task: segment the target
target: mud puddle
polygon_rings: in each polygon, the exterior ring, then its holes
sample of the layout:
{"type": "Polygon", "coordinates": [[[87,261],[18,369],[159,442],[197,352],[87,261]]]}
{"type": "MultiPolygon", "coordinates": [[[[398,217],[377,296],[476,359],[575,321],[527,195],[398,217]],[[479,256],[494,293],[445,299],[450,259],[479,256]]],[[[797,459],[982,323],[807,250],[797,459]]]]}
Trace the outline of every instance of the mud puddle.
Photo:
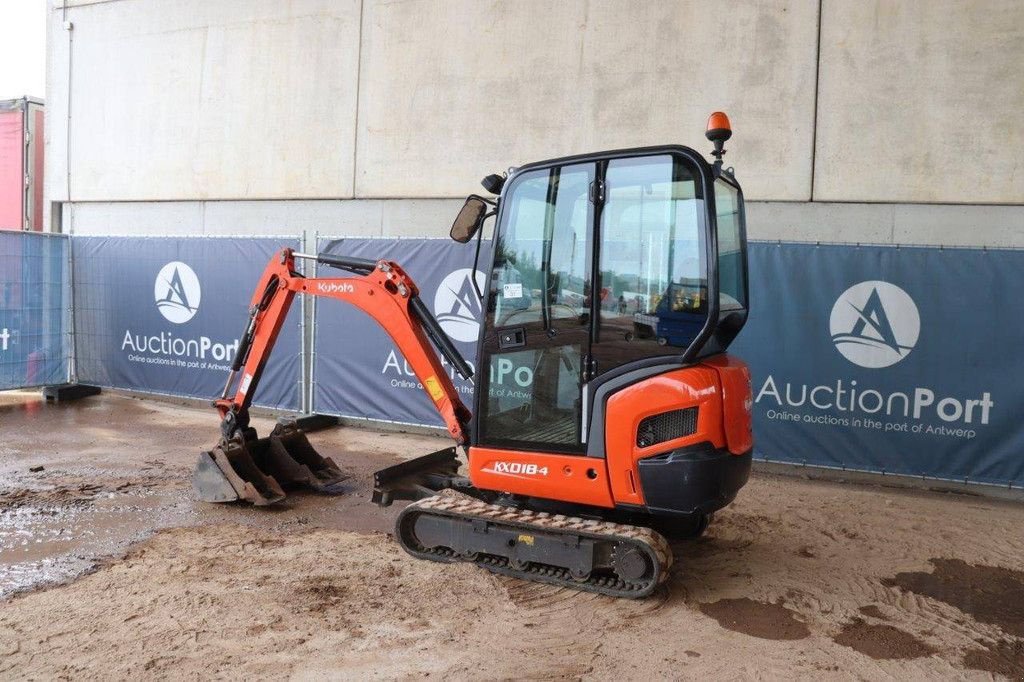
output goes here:
{"type": "Polygon", "coordinates": [[[391,532],[400,504],[383,510],[370,503],[372,472],[399,460],[386,454],[341,451],[328,447],[323,452],[335,458],[350,477],[340,495],[324,496],[302,491],[291,492],[283,505],[257,509],[245,504],[211,505],[197,501],[191,489],[189,469],[144,462],[128,477],[123,470],[46,468],[42,473],[30,473],[23,465],[0,472],[0,599],[37,588],[63,583],[90,571],[101,560],[121,555],[128,547],[162,529],[210,523],[234,523],[281,533],[301,532],[319,528],[342,529],[364,534],[391,532]]]}
{"type": "Polygon", "coordinates": [[[188,504],[184,497],[184,487],[172,481],[129,481],[117,477],[89,479],[80,475],[53,475],[30,481],[8,476],[0,477],[0,598],[41,586],[61,583],[90,570],[99,558],[116,555],[131,543],[144,537],[153,530],[177,524],[186,518],[188,504]]]}

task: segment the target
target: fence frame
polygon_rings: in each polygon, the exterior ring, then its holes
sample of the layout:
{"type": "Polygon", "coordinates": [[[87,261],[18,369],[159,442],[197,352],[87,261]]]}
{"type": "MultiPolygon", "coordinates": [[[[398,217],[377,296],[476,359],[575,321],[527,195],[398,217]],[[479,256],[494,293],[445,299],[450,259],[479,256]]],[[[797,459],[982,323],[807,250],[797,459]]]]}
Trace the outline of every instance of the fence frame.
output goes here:
{"type": "MultiPolygon", "coordinates": [[[[304,233],[288,235],[276,234],[197,234],[189,233],[177,234],[165,233],[161,234],[74,234],[65,235],[71,240],[78,239],[203,239],[285,240],[299,244],[304,249],[304,233]]],[[[304,315],[299,314],[299,367],[297,383],[297,393],[299,397],[299,411],[294,412],[285,408],[262,405],[254,401],[253,406],[262,409],[276,410],[292,414],[309,415],[304,399],[306,393],[304,368],[305,358],[305,336],[307,332],[304,315]]],[[[126,388],[122,386],[110,386],[103,383],[90,382],[90,385],[109,390],[124,391],[141,395],[149,395],[190,400],[207,400],[207,398],[166,392],[157,390],[137,388],[126,388]]],[[[80,383],[76,365],[73,383],[80,383]]],[[[71,289],[74,289],[73,271],[70,277],[71,289]]],[[[75,339],[75,356],[77,364],[77,333],[75,339]]],[[[69,257],[73,262],[73,248],[69,248],[69,257]]],[[[239,320],[241,329],[244,320],[239,320]]],[[[210,400],[220,396],[209,396],[210,400]]]]}
{"type": "MultiPolygon", "coordinates": [[[[405,240],[444,240],[444,237],[353,235],[324,234],[319,231],[305,230],[298,234],[249,234],[95,234],[81,235],[45,232],[16,232],[31,235],[35,238],[64,240],[67,248],[64,264],[67,280],[62,285],[62,353],[66,364],[65,381],[70,384],[79,382],[79,336],[75,313],[78,295],[75,279],[76,266],[73,243],[76,238],[187,239],[237,239],[284,240],[299,244],[303,252],[310,253],[318,249],[322,240],[339,240],[352,239],[391,242],[405,240]]],[[[299,399],[299,414],[316,414],[317,358],[316,328],[319,308],[317,297],[302,296],[298,324],[299,339],[297,388],[299,399]]],[[[808,469],[826,472],[851,472],[880,478],[931,481],[991,489],[1018,491],[1024,490],[1024,481],[1015,480],[1002,483],[972,480],[969,476],[959,479],[926,474],[915,475],[846,466],[781,460],[755,453],[755,461],[799,470],[808,469]]],[[[852,248],[921,249],[992,251],[1024,251],[1024,247],[949,246],[922,244],[886,244],[862,242],[771,240],[752,240],[748,243],[767,245],[839,246],[852,248]]],[[[347,414],[331,415],[367,423],[441,431],[436,425],[347,414]]],[[[163,391],[109,386],[102,386],[109,389],[162,397],[202,399],[163,391]]],[[[320,267],[303,262],[298,265],[300,272],[317,276],[320,267]]],[[[40,388],[51,384],[31,384],[4,390],[40,388]]],[[[286,408],[266,408],[287,412],[286,408]]]]}
{"type": "MultiPolygon", "coordinates": [[[[2,234],[17,235],[24,239],[41,239],[62,240],[66,242],[66,257],[62,267],[67,275],[66,281],[62,283],[62,328],[61,353],[65,364],[64,383],[74,383],[73,369],[75,342],[73,316],[73,298],[74,294],[72,262],[72,238],[70,234],[21,230],[3,230],[2,234]]],[[[0,390],[20,390],[42,388],[55,385],[51,383],[31,383],[0,390]]]]}

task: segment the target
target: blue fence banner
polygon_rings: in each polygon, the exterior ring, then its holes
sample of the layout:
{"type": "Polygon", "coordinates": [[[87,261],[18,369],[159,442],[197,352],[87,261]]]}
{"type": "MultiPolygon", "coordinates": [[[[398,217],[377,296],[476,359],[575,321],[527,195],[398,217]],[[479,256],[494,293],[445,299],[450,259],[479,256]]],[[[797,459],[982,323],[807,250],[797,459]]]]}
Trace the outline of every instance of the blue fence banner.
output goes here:
{"type": "Polygon", "coordinates": [[[69,241],[65,236],[0,230],[0,389],[8,389],[63,384],[69,380],[71,342],[70,333],[70,290],[69,241]]]}
{"type": "MultiPolygon", "coordinates": [[[[77,237],[73,238],[77,377],[81,383],[146,392],[207,399],[219,396],[248,318],[248,307],[259,278],[273,253],[284,247],[299,248],[298,238],[200,237],[77,237]]],[[[297,300],[287,317],[253,401],[256,405],[292,410],[301,410],[301,310],[297,300]]]]}
{"type": "MultiPolygon", "coordinates": [[[[443,422],[411,369],[390,337],[367,315],[353,306],[329,299],[318,299],[315,308],[312,405],[315,412],[332,415],[367,418],[442,427],[443,422]]],[[[319,240],[318,252],[377,260],[386,259],[399,263],[420,288],[420,296],[470,365],[475,365],[477,336],[482,319],[482,307],[472,281],[475,244],[461,245],[446,239],[353,239],[319,240]]],[[[465,404],[472,405],[472,383],[464,380],[444,361],[465,404]]],[[[344,272],[320,266],[317,274],[322,277],[344,276],[344,272]]],[[[483,248],[479,267],[486,272],[490,249],[483,248]]],[[[480,292],[486,285],[486,276],[478,269],[475,275],[480,292]]]]}
{"type": "Polygon", "coordinates": [[[1024,363],[1015,356],[1024,346],[1024,251],[774,243],[750,244],[751,316],[731,350],[749,362],[753,377],[755,456],[768,460],[961,481],[1024,486],[1024,363]]]}

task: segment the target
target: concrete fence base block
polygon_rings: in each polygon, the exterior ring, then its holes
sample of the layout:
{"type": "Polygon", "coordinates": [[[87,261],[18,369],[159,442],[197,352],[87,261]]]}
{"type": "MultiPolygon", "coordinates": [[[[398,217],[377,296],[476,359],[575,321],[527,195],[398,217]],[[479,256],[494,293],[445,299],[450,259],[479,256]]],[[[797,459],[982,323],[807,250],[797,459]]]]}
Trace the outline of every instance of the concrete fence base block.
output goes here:
{"type": "Polygon", "coordinates": [[[341,419],[333,416],[317,414],[313,414],[300,417],[295,420],[296,426],[305,432],[312,432],[327,429],[339,425],[341,419]]]}
{"type": "Polygon", "coordinates": [[[43,396],[48,401],[60,402],[76,400],[91,396],[101,394],[101,387],[84,384],[63,384],[65,385],[48,386],[43,388],[43,396]]]}

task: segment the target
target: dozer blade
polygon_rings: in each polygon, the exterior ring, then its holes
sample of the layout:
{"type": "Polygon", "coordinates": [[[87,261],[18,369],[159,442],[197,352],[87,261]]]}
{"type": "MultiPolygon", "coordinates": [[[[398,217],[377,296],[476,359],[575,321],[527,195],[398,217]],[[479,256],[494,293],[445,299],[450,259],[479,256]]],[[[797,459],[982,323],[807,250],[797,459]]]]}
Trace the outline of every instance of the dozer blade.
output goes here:
{"type": "Polygon", "coordinates": [[[371,501],[380,506],[388,506],[397,500],[417,500],[428,497],[445,488],[458,488],[463,481],[468,485],[468,481],[458,476],[459,464],[455,448],[451,447],[391,466],[374,473],[374,488],[371,501]]]}
{"type": "Polygon", "coordinates": [[[257,506],[269,505],[284,499],[285,493],[275,479],[261,471],[244,445],[236,441],[229,441],[201,453],[193,477],[193,486],[200,499],[207,502],[228,502],[238,500],[245,500],[257,506]]]}
{"type": "Polygon", "coordinates": [[[343,492],[341,483],[349,478],[336,464],[332,459],[321,456],[293,421],[278,423],[268,439],[259,439],[267,442],[260,453],[254,453],[257,464],[286,487],[299,486],[306,486],[318,492],[328,494],[339,494],[343,492]]]}

